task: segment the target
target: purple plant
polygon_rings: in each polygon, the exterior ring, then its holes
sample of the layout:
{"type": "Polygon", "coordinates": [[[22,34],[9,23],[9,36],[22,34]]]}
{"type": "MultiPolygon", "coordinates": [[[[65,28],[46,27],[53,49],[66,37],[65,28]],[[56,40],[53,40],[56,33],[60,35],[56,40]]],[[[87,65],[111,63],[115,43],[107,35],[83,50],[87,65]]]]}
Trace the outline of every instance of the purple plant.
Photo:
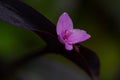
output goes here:
{"type": "MultiPolygon", "coordinates": [[[[91,50],[79,44],[76,43],[81,42],[82,42],[90,38],[90,35],[86,33],[86,31],[78,29],[73,29],[73,25],[72,21],[68,15],[67,13],[63,13],[60,17],[57,24],[57,35],[55,25],[41,14],[31,7],[24,3],[20,0],[0,0],[0,20],[2,20],[9,23],[32,31],[42,38],[47,44],[47,45],[43,50],[37,51],[33,53],[31,52],[30,54],[25,56],[17,61],[15,61],[11,63],[6,65],[7,64],[1,61],[0,62],[0,72],[3,76],[2,77],[7,78],[5,76],[11,76],[16,70],[20,68],[20,66],[24,65],[29,62],[30,64],[31,60],[37,59],[39,55],[40,56],[50,53],[55,53],[61,55],[70,60],[85,71],[86,71],[91,78],[95,80],[99,80],[99,60],[96,54],[91,50]],[[61,43],[65,44],[66,48],[65,50],[64,46],[61,43]],[[74,44],[74,49],[73,47],[74,44]],[[69,50],[71,51],[68,51],[69,50]]],[[[5,79],[7,80],[9,79],[5,79]]],[[[2,80],[1,78],[0,79],[2,80]]]]}

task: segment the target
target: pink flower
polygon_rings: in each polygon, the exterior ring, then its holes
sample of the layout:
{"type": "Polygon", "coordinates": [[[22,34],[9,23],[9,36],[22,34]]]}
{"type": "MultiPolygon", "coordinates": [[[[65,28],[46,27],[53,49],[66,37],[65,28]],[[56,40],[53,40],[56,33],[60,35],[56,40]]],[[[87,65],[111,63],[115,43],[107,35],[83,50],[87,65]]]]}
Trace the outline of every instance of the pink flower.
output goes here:
{"type": "Polygon", "coordinates": [[[88,35],[86,31],[79,29],[73,29],[73,24],[71,19],[67,13],[65,11],[59,18],[58,22],[57,23],[57,29],[56,29],[59,41],[64,44],[65,44],[65,48],[68,50],[72,50],[73,49],[73,45],[77,43],[82,42],[90,38],[90,37],[89,33],[88,35]]]}

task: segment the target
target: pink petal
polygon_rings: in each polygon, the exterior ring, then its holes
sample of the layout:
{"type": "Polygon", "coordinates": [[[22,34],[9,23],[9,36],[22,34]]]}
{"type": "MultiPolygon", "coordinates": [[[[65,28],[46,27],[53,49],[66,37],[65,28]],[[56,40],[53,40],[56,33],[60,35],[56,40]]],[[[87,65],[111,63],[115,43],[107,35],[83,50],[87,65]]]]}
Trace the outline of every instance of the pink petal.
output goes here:
{"type": "Polygon", "coordinates": [[[65,44],[65,46],[66,50],[70,50],[69,51],[73,49],[73,45],[67,44],[65,44]]]}
{"type": "Polygon", "coordinates": [[[72,44],[74,44],[80,42],[82,42],[90,38],[91,36],[90,35],[86,33],[86,31],[78,29],[73,29],[73,33],[69,36],[68,40],[69,42],[67,43],[72,44]]]}
{"type": "Polygon", "coordinates": [[[58,35],[62,34],[60,33],[63,32],[66,30],[70,30],[73,29],[73,24],[71,19],[67,13],[65,11],[59,18],[58,22],[57,23],[57,29],[56,30],[58,35]]]}
{"type": "Polygon", "coordinates": [[[58,39],[63,45],[65,43],[63,38],[62,35],[58,35],[58,39]]]}

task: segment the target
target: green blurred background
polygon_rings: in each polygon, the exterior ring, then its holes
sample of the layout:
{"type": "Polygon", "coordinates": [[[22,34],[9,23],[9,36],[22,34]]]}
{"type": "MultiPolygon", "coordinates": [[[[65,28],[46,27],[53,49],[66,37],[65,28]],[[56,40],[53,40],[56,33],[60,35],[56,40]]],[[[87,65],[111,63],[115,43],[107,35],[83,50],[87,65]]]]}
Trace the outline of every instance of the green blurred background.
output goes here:
{"type": "MultiPolygon", "coordinates": [[[[75,27],[79,28],[84,29],[90,33],[92,37],[91,38],[91,39],[83,43],[82,44],[86,46],[96,52],[100,59],[101,64],[101,68],[100,73],[101,80],[120,80],[119,73],[120,75],[120,64],[119,60],[120,56],[120,34],[120,1],[118,0],[110,0],[112,1],[106,0],[22,0],[26,3],[30,5],[45,16],[51,21],[55,24],[56,24],[58,18],[63,12],[67,12],[71,17],[73,21],[75,27]]],[[[30,31],[8,24],[4,22],[0,22],[0,56],[3,62],[11,62],[22,57],[32,51],[40,50],[41,49],[45,46],[45,42],[36,35],[30,31]]]]}

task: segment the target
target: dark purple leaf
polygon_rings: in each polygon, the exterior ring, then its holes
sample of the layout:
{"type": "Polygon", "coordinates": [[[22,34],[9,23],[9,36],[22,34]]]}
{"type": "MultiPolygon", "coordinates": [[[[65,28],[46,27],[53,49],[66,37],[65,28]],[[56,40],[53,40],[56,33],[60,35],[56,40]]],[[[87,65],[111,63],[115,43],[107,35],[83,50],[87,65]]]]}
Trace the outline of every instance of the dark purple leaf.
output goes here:
{"type": "Polygon", "coordinates": [[[7,22],[12,24],[18,26],[31,30],[37,34],[44,39],[47,43],[47,47],[41,51],[40,51],[36,53],[25,56],[24,58],[15,62],[9,66],[7,66],[8,68],[8,73],[6,74],[13,72],[18,68],[21,66],[19,65],[24,65],[25,63],[30,61],[35,58],[44,54],[52,52],[57,53],[59,53],[75,63],[77,65],[87,72],[93,79],[98,80],[99,78],[99,62],[98,58],[94,52],[87,48],[82,46],[75,45],[74,50],[70,51],[66,51],[63,45],[59,42],[57,38],[55,25],[53,24],[47,19],[46,18],[31,7],[22,2],[18,0],[0,0],[0,19],[7,22]]]}
{"type": "Polygon", "coordinates": [[[100,64],[98,56],[95,54],[97,53],[95,53],[89,49],[83,46],[79,45],[75,45],[74,48],[74,50],[70,52],[67,52],[67,54],[63,54],[63,56],[64,56],[72,61],[80,67],[84,69],[82,70],[85,70],[93,79],[94,80],[99,80],[99,76],[100,64]]]}

